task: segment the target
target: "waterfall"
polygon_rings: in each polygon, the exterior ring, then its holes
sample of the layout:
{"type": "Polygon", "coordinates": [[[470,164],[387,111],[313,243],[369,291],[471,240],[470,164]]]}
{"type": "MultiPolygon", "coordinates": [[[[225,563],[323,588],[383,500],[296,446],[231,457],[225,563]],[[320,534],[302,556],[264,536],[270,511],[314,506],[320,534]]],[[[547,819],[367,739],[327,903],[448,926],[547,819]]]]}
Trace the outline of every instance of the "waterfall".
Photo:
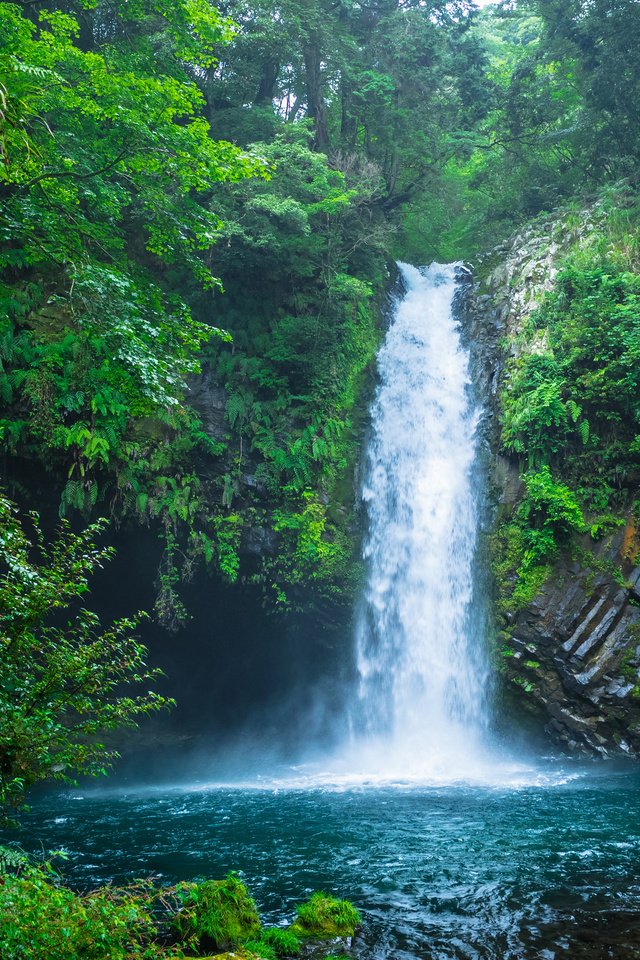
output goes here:
{"type": "Polygon", "coordinates": [[[484,484],[478,461],[477,430],[480,412],[471,391],[469,361],[453,311],[458,265],[434,265],[422,269],[400,264],[405,289],[378,357],[379,383],[372,409],[372,420],[363,496],[370,526],[365,544],[367,579],[357,625],[358,694],[352,707],[353,755],[368,768],[389,777],[435,779],[474,776],[485,754],[487,665],[485,661],[483,613],[474,576],[479,518],[484,484]]]}

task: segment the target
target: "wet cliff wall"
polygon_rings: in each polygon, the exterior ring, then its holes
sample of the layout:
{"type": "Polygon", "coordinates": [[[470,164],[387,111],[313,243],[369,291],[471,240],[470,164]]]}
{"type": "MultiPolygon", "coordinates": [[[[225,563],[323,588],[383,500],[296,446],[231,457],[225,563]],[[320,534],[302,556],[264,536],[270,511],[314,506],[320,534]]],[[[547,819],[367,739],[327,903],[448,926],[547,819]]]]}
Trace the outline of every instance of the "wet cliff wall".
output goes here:
{"type": "MultiPolygon", "coordinates": [[[[626,421],[604,386],[600,387],[599,407],[608,402],[611,427],[575,391],[613,369],[605,364],[618,346],[593,347],[591,372],[582,371],[573,390],[566,344],[579,344],[582,334],[577,327],[562,339],[547,322],[548,304],[554,302],[556,328],[563,323],[565,304],[567,325],[578,311],[590,325],[590,302],[597,302],[605,313],[603,330],[610,331],[623,308],[630,313],[625,342],[636,341],[640,327],[637,299],[619,291],[637,290],[637,196],[623,186],[614,198],[601,197],[586,205],[541,218],[480,261],[465,311],[465,324],[473,349],[475,379],[488,402],[485,435],[491,458],[493,512],[487,554],[492,564],[495,592],[494,654],[502,682],[502,715],[528,717],[553,743],[574,754],[640,756],[640,524],[638,516],[638,471],[633,452],[637,420],[626,421]],[[526,375],[540,396],[551,380],[539,372],[552,364],[557,390],[540,416],[548,421],[541,435],[548,449],[536,447],[523,427],[517,444],[513,412],[526,375]],[[557,298],[574,276],[589,276],[590,291],[577,310],[575,297],[557,298]],[[627,279],[615,296],[605,303],[598,291],[618,275],[627,279]],[[582,443],[589,429],[580,425],[590,416],[592,434],[582,443]],[[547,550],[543,538],[551,531],[555,538],[547,550]],[[565,523],[553,518],[564,509],[565,523]]],[[[620,380],[615,390],[633,394],[633,385],[620,380]]],[[[638,406],[638,395],[626,398],[631,409],[638,406]]]]}

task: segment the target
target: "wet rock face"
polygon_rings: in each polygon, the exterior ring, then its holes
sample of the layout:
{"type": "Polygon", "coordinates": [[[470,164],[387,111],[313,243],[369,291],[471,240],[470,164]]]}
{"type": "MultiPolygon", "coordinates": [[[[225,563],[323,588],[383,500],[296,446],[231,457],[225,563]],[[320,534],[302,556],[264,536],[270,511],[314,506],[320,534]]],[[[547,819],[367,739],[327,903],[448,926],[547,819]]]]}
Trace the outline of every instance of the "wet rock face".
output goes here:
{"type": "Polygon", "coordinates": [[[508,664],[507,675],[525,681],[524,695],[529,696],[547,718],[545,728],[551,739],[573,752],[605,755],[623,754],[640,757],[640,606],[638,602],[639,566],[625,554],[625,545],[633,524],[631,520],[626,530],[618,533],[594,552],[596,565],[601,569],[621,569],[625,578],[622,585],[613,574],[567,560],[558,563],[551,577],[531,604],[517,614],[509,625],[514,653],[508,664]]]}
{"type": "Polygon", "coordinates": [[[226,418],[227,393],[209,368],[205,367],[201,374],[192,382],[189,397],[189,402],[197,411],[202,421],[204,430],[210,438],[216,441],[224,441],[228,435],[229,427],[226,418]]]}
{"type": "MultiPolygon", "coordinates": [[[[585,537],[579,562],[568,555],[559,559],[550,578],[530,605],[496,623],[496,633],[507,639],[514,655],[501,659],[501,672],[517,709],[538,715],[550,740],[572,754],[640,757],[640,530],[629,517],[627,525],[597,544],[585,537]]],[[[597,205],[583,212],[571,226],[559,219],[548,218],[528,228],[508,243],[491,252],[477,270],[484,280],[462,291],[459,307],[461,322],[471,351],[474,382],[486,405],[484,435],[490,455],[494,523],[511,512],[523,493],[517,459],[503,455],[500,440],[500,399],[506,359],[524,349],[535,349],[535,344],[524,345],[518,337],[527,318],[554,284],[558,261],[570,245],[575,248],[596,229],[602,213],[597,205]]]]}

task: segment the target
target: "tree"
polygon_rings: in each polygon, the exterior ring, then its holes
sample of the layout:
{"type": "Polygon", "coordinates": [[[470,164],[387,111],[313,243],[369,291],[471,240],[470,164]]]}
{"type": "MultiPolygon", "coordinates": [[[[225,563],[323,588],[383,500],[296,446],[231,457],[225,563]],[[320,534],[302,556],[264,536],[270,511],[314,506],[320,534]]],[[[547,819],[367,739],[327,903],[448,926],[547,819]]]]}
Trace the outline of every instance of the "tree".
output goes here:
{"type": "Polygon", "coordinates": [[[589,175],[599,178],[625,175],[636,172],[640,132],[638,49],[640,41],[640,4],[635,0],[534,0],[534,5],[545,23],[545,42],[542,48],[542,57],[546,63],[555,67],[563,63],[569,65],[572,85],[580,93],[581,105],[571,118],[572,122],[567,138],[577,152],[582,153],[589,175]]]}
{"type": "Polygon", "coordinates": [[[481,46],[471,34],[473,5],[465,0],[453,2],[406,0],[376,0],[365,4],[350,0],[282,0],[277,4],[270,0],[229,0],[223,9],[244,27],[220,56],[220,67],[202,74],[200,84],[207,100],[213,125],[221,127],[230,138],[245,143],[269,138],[282,122],[294,124],[304,117],[312,123],[314,148],[330,156],[356,153],[376,163],[384,175],[389,210],[413,198],[417,191],[432,183],[449,157],[455,154],[472,124],[486,111],[488,85],[483,75],[485,63],[481,46]]]}
{"type": "Polygon", "coordinates": [[[495,221],[503,220],[507,232],[517,220],[554,208],[583,189],[617,178],[636,175],[640,133],[640,114],[637,108],[640,85],[637,51],[640,40],[640,4],[635,0],[521,0],[498,11],[488,11],[480,18],[477,27],[490,53],[490,73],[495,80],[495,108],[477,131],[480,152],[472,170],[471,186],[491,197],[488,213],[495,234],[495,221]]]}
{"type": "MultiPolygon", "coordinates": [[[[212,251],[221,223],[210,199],[215,186],[265,172],[264,165],[232,144],[216,139],[203,113],[205,104],[194,78],[214,64],[214,48],[227,42],[236,28],[206,0],[51,0],[43,3],[0,3],[0,450],[41,463],[60,482],[62,515],[79,509],[87,516],[100,501],[113,515],[134,514],[145,522],[158,518],[166,534],[167,549],[159,582],[169,584],[173,575],[170,538],[176,526],[192,527],[199,484],[194,478],[194,457],[218,455],[188,402],[189,380],[199,372],[202,346],[220,333],[212,311],[211,292],[218,284],[212,251]],[[198,317],[192,311],[189,294],[205,301],[198,317]]],[[[171,591],[164,589],[160,608],[172,617],[171,591]]]]}
{"type": "Polygon", "coordinates": [[[71,781],[75,774],[103,774],[118,754],[103,743],[103,734],[125,726],[135,726],[139,717],[168,706],[173,702],[149,690],[133,696],[130,686],[146,684],[159,674],[146,666],[147,650],[133,634],[143,614],[118,620],[104,630],[95,614],[77,604],[88,589],[88,576],[114,554],[110,548],[97,547],[95,541],[106,522],[93,523],[77,535],[64,522],[53,544],[47,547],[37,517],[31,513],[34,535],[32,543],[21,524],[14,504],[0,494],[0,817],[22,806],[26,791],[37,782],[52,779],[71,781]]]}
{"type": "Polygon", "coordinates": [[[2,3],[0,9],[0,399],[6,408],[0,424],[0,444],[8,451],[41,458],[68,477],[61,508],[89,509],[108,492],[135,501],[139,493],[149,502],[151,493],[145,481],[168,472],[174,464],[150,465],[158,449],[178,434],[189,434],[190,415],[185,402],[188,378],[198,371],[201,346],[218,332],[209,315],[195,319],[182,294],[185,275],[207,290],[216,285],[210,253],[221,223],[209,203],[212,187],[263,171],[263,165],[233,145],[213,139],[193,74],[213,62],[212,46],[231,36],[231,24],[204,0],[143,0],[105,5],[82,1],[81,17],[39,5],[2,3]],[[134,478],[119,482],[132,463],[145,465],[134,478]]]}

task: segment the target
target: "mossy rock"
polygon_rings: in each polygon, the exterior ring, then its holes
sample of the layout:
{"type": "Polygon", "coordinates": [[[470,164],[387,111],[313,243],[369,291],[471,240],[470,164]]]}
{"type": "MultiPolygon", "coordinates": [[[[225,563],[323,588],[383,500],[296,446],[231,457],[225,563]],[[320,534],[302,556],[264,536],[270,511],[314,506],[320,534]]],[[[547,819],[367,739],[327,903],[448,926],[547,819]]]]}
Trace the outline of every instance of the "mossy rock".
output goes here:
{"type": "Polygon", "coordinates": [[[219,954],[212,955],[208,957],[200,958],[198,960],[260,960],[260,958],[255,954],[249,951],[242,949],[233,951],[229,951],[219,954]]]}
{"type": "Polygon", "coordinates": [[[285,928],[276,927],[263,930],[258,940],[245,943],[246,948],[252,950],[263,960],[279,960],[279,958],[290,958],[300,955],[302,945],[300,938],[290,927],[285,928]]]}
{"type": "MultiPolygon", "coordinates": [[[[201,948],[228,951],[240,946],[244,942],[257,938],[260,932],[261,925],[255,904],[244,885],[235,873],[231,873],[223,880],[189,884],[182,887],[185,893],[184,906],[175,917],[174,924],[181,939],[187,941],[196,939],[201,948]]],[[[238,950],[235,956],[242,958],[243,952],[238,950]]]]}
{"type": "Polygon", "coordinates": [[[297,909],[297,918],[290,928],[293,933],[302,939],[316,939],[327,940],[337,938],[353,937],[356,929],[361,923],[361,918],[356,908],[346,900],[338,900],[326,894],[316,892],[303,904],[297,909]]]}

